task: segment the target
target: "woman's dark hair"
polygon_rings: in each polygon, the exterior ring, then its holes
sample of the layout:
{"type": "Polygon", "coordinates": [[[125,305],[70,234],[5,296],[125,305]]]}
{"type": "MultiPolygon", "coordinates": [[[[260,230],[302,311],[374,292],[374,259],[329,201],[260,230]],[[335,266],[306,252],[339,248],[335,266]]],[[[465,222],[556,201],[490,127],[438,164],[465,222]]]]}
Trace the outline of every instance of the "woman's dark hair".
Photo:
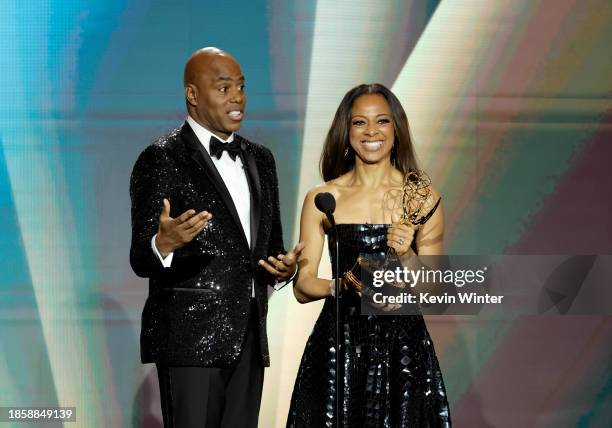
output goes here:
{"type": "Polygon", "coordinates": [[[372,84],[361,84],[348,91],[339,106],[325,140],[322,154],[320,160],[320,168],[324,181],[330,181],[351,170],[355,164],[355,152],[350,148],[349,133],[351,122],[351,110],[356,99],[362,95],[373,94],[378,94],[384,97],[390,105],[394,130],[394,146],[391,153],[391,162],[397,169],[405,175],[409,170],[417,170],[417,164],[406,114],[399,100],[388,88],[381,84],[376,83],[372,84]],[[348,147],[349,153],[344,156],[348,147]]]}

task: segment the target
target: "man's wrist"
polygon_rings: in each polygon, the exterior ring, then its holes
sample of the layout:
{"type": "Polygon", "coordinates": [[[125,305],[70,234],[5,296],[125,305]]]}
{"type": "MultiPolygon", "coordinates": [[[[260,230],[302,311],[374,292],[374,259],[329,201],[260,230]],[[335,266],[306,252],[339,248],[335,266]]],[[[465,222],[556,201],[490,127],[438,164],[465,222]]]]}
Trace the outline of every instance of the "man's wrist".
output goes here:
{"type": "Polygon", "coordinates": [[[173,252],[173,250],[168,244],[164,242],[164,239],[160,237],[159,232],[158,232],[155,237],[155,246],[162,257],[162,258],[166,258],[169,254],[173,252]]]}
{"type": "Polygon", "coordinates": [[[294,280],[297,275],[299,269],[299,265],[296,263],[294,272],[293,273],[287,280],[284,280],[288,283],[294,280]]]}
{"type": "Polygon", "coordinates": [[[151,241],[151,245],[152,249],[156,256],[157,257],[164,268],[168,268],[171,267],[172,262],[174,253],[172,252],[165,254],[167,255],[162,255],[157,246],[156,242],[157,234],[152,237],[151,241]]]}
{"type": "Polygon", "coordinates": [[[284,280],[280,279],[276,279],[273,288],[277,291],[281,289],[289,283],[293,281],[297,275],[297,274],[299,270],[299,265],[296,264],[296,266],[295,270],[291,276],[288,279],[284,280]]]}

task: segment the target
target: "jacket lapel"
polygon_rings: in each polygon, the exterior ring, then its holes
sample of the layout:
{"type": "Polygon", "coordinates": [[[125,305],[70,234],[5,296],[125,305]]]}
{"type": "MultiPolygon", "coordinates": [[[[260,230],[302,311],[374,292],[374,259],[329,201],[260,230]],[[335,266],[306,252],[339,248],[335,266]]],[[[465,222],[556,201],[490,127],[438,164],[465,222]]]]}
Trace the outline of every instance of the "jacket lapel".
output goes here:
{"type": "MultiPolygon", "coordinates": [[[[192,159],[198,164],[207,176],[221,197],[224,203],[230,212],[234,221],[241,232],[246,244],[247,244],[246,237],[235,206],[230,194],[223,180],[208,153],[199,140],[189,125],[186,122],[181,129],[181,134],[192,159]]],[[[212,212],[214,218],[215,213],[212,212]]]]}
{"type": "Polygon", "coordinates": [[[235,138],[240,138],[243,165],[244,164],[250,191],[251,209],[250,223],[251,245],[252,252],[256,247],[256,242],[258,234],[258,228],[260,220],[261,210],[261,185],[259,175],[255,158],[252,152],[250,151],[246,141],[241,137],[235,134],[235,138]]]}

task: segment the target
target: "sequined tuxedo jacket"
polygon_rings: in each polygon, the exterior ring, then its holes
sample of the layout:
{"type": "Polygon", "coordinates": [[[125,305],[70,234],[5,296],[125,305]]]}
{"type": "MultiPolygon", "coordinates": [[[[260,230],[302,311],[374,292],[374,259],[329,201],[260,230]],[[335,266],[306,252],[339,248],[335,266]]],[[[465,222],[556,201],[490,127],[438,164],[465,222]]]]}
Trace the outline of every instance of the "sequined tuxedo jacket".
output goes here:
{"type": "Polygon", "coordinates": [[[142,313],[141,358],[143,363],[154,363],[227,368],[236,363],[240,354],[251,312],[251,285],[254,280],[259,335],[263,364],[270,365],[266,331],[267,287],[275,279],[256,264],[258,260],[284,251],[283,246],[278,195],[278,183],[273,155],[266,148],[235,135],[241,145],[243,162],[251,195],[251,249],[248,244],[232,199],[210,157],[187,122],[181,128],[163,137],[145,149],[136,162],[131,176],[130,193],[132,204],[132,237],[130,255],[131,266],[137,275],[149,278],[149,294],[142,313]],[[171,217],[176,217],[188,209],[206,210],[214,215],[207,228],[190,243],[176,251],[170,268],[164,268],[152,250],[151,239],[157,231],[164,196],[171,202],[171,217]]]}

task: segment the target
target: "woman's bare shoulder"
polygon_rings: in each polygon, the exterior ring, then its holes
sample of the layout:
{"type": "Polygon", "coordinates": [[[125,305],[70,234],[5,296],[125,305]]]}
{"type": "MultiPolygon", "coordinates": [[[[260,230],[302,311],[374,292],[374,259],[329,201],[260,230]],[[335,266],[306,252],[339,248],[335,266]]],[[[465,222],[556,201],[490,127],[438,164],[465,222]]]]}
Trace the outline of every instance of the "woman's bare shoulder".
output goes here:
{"type": "Polygon", "coordinates": [[[434,199],[436,200],[442,197],[440,193],[434,185],[433,184],[429,186],[429,188],[430,196],[434,199]]]}
{"type": "Polygon", "coordinates": [[[306,199],[314,199],[317,194],[322,193],[328,192],[334,194],[334,186],[330,184],[330,182],[326,183],[324,183],[316,186],[307,191],[306,199]]]}
{"type": "Polygon", "coordinates": [[[341,190],[348,185],[347,173],[334,179],[316,186],[309,190],[306,197],[308,199],[313,199],[319,193],[323,193],[327,192],[332,194],[336,199],[340,194],[341,190]]]}

